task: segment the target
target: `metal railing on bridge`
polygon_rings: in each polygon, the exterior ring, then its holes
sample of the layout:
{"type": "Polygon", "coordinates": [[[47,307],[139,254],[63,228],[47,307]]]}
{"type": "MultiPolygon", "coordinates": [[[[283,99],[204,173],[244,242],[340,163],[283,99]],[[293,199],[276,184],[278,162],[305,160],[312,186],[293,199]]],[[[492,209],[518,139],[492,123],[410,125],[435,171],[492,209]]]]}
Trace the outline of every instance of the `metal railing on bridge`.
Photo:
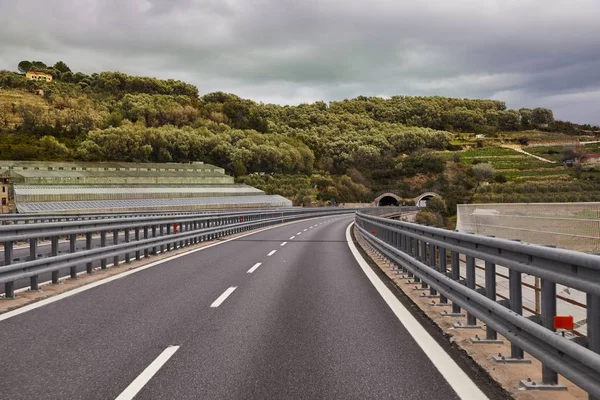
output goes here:
{"type": "Polygon", "coordinates": [[[430,296],[440,295],[440,304],[452,305],[452,312],[444,312],[449,316],[461,316],[462,309],[466,310],[466,323],[456,327],[474,327],[479,319],[486,324],[486,341],[496,341],[498,332],[511,342],[511,356],[495,358],[500,362],[523,362],[525,351],[542,362],[542,381],[538,388],[557,386],[559,373],[587,391],[591,398],[600,399],[600,256],[562,249],[526,244],[514,241],[452,231],[387,219],[357,211],[356,222],[358,232],[373,249],[396,265],[398,269],[430,291],[430,296]],[[557,283],[586,293],[587,331],[585,336],[571,339],[559,335],[555,332],[554,319],[557,313],[557,283]],[[523,317],[522,277],[524,273],[541,279],[541,311],[539,316],[523,317]],[[503,299],[498,296],[496,283],[497,267],[508,268],[509,294],[503,299]],[[477,283],[477,261],[484,263],[485,279],[477,283]],[[461,276],[461,257],[465,258],[465,280],[461,276]]]}

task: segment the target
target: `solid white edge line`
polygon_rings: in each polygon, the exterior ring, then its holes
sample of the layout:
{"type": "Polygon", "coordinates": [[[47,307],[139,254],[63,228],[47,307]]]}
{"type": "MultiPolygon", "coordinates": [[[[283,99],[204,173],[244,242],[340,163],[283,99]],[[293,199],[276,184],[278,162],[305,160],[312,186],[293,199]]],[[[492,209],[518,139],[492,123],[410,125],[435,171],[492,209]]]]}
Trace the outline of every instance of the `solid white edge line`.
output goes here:
{"type": "Polygon", "coordinates": [[[285,246],[288,242],[284,242],[280,244],[281,247],[285,246]]]}
{"type": "Polygon", "coordinates": [[[230,287],[224,291],[210,306],[211,308],[215,308],[220,306],[236,289],[238,287],[230,287]]]}
{"type": "Polygon", "coordinates": [[[86,291],[121,278],[140,272],[153,267],[173,260],[182,257],[220,245],[225,243],[273,229],[297,223],[303,222],[324,217],[314,217],[312,218],[288,222],[281,224],[267,227],[228,239],[214,243],[160,260],[105,278],[63,293],[24,306],[11,311],[0,314],[0,322],[27,312],[86,291]]]}
{"type": "Polygon", "coordinates": [[[277,250],[273,250],[266,255],[269,257],[276,253],[277,250]]]}
{"type": "Polygon", "coordinates": [[[349,247],[354,257],[372,284],[396,316],[400,322],[427,356],[456,393],[461,399],[478,400],[484,400],[488,398],[477,386],[471,379],[455,362],[403,305],[374,272],[361,255],[352,240],[351,233],[350,234],[354,221],[348,225],[346,232],[346,239],[349,247]]]}
{"type": "Polygon", "coordinates": [[[252,273],[260,266],[263,264],[259,262],[257,263],[246,272],[250,274],[252,273]]]}
{"type": "Polygon", "coordinates": [[[115,400],[132,400],[139,392],[161,368],[174,354],[181,346],[169,346],[129,385],[115,400]]]}

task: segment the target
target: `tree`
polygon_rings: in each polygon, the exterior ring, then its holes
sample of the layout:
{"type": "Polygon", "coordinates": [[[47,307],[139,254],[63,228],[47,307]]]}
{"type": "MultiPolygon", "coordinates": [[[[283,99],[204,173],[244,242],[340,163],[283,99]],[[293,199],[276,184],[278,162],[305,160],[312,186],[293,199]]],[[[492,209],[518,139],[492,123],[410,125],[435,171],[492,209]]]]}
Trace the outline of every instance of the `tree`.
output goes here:
{"type": "Polygon", "coordinates": [[[544,125],[551,124],[554,120],[553,113],[550,109],[544,108],[536,108],[532,110],[532,122],[535,124],[540,125],[544,125]]]}
{"type": "Polygon", "coordinates": [[[447,214],[448,210],[446,204],[441,198],[435,196],[433,197],[427,201],[427,209],[435,213],[440,213],[438,214],[443,215],[447,214]]]}
{"type": "Polygon", "coordinates": [[[46,64],[41,61],[33,61],[32,64],[32,68],[39,69],[39,70],[43,70],[48,68],[46,64]]]}
{"type": "Polygon", "coordinates": [[[61,159],[66,157],[71,153],[67,146],[59,142],[55,137],[51,136],[44,136],[39,140],[39,144],[44,154],[47,158],[54,159],[58,158],[61,159]]]}
{"type": "Polygon", "coordinates": [[[418,212],[415,218],[415,222],[426,225],[430,226],[439,227],[444,227],[444,222],[442,217],[439,213],[435,212],[425,209],[418,212]]]}
{"type": "Polygon", "coordinates": [[[53,68],[60,72],[60,73],[71,72],[71,70],[67,65],[67,64],[62,61],[59,61],[54,64],[53,68]]]}
{"type": "Polygon", "coordinates": [[[533,113],[531,109],[523,108],[519,109],[519,111],[520,116],[521,120],[521,128],[523,129],[529,129],[532,123],[533,113]]]}
{"type": "Polygon", "coordinates": [[[24,61],[19,62],[18,66],[18,70],[22,73],[24,74],[28,72],[32,67],[33,66],[31,62],[29,61],[24,60],[24,61]]]}
{"type": "Polygon", "coordinates": [[[495,171],[494,167],[488,163],[482,163],[473,166],[472,169],[473,175],[477,183],[472,194],[470,202],[472,202],[475,195],[478,189],[483,182],[488,182],[493,179],[495,171]]]}

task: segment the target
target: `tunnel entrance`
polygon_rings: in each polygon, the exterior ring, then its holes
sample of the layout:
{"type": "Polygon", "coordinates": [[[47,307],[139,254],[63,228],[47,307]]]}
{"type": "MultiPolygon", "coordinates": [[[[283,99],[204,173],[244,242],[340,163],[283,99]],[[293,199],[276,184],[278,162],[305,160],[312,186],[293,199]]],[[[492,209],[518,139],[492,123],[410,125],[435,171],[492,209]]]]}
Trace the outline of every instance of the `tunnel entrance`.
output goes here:
{"type": "Polygon", "coordinates": [[[379,201],[378,206],[382,207],[385,206],[399,206],[399,203],[397,199],[391,196],[383,196],[379,201]]]}

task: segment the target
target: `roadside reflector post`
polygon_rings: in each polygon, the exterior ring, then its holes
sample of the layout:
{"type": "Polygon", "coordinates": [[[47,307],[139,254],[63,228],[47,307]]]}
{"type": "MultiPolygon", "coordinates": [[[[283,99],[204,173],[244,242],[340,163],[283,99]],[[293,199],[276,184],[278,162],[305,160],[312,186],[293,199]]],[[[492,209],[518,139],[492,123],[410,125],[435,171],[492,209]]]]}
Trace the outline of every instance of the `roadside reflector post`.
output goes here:
{"type": "Polygon", "coordinates": [[[573,316],[554,316],[554,330],[572,331],[574,328],[574,321],[573,316]]]}

